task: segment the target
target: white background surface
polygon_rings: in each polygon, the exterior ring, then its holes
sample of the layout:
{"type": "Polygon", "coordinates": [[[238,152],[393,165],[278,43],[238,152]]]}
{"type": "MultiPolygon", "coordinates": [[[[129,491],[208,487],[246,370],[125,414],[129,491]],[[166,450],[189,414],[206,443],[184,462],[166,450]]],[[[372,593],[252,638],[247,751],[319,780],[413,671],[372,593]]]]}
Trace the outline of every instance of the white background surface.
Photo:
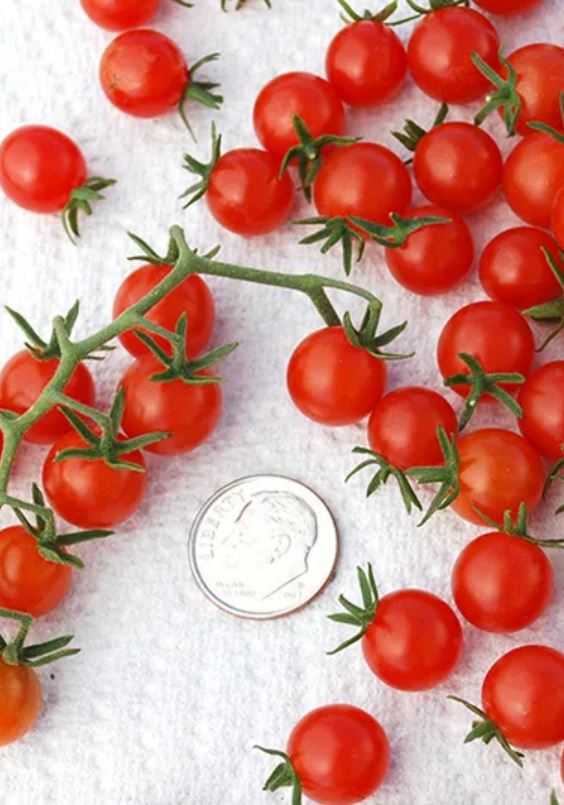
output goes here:
{"type": "MultiPolygon", "coordinates": [[[[456,805],[521,803],[547,805],[551,786],[558,784],[559,752],[530,753],[522,773],[495,747],[461,745],[470,719],[444,697],[453,691],[478,702],[481,679],[493,660],[515,645],[540,641],[564,649],[564,557],[554,556],[558,585],[554,605],[533,629],[502,639],[467,628],[463,665],[446,686],[426,694],[410,695],[387,690],[367,669],[358,649],[330,659],[323,656],[344,634],[325,618],[340,591],[354,592],[356,563],[373,561],[383,594],[402,585],[423,587],[449,598],[449,571],[459,550],[477,532],[450,513],[442,514],[422,531],[404,514],[393,486],[366,503],[363,478],[345,488],[343,478],[352,465],[349,448],[363,442],[363,428],[323,429],[301,417],[287,399],[284,380],[287,358],[298,340],[319,325],[309,301],[284,292],[212,280],[219,316],[215,344],[238,338],[242,347],[225,363],[225,416],[213,440],[191,457],[149,461],[151,491],[140,511],[111,541],[83,549],[88,564],[61,610],[36,626],[36,637],[73,630],[82,654],[41,672],[47,704],[34,732],[0,753],[0,802],[4,805],[101,805],[253,805],[288,801],[288,792],[267,796],[259,790],[272,764],[252,749],[254,742],[281,747],[296,720],[314,706],[343,700],[366,708],[384,724],[392,742],[393,764],[387,781],[371,802],[389,805],[456,805]],[[289,473],[324,495],[339,522],[343,550],[336,580],[310,608],[285,620],[267,623],[241,622],[218,611],[202,597],[189,575],[186,551],[188,528],[201,503],[219,486],[240,476],[260,472],[289,473]]],[[[176,200],[188,181],[180,167],[183,148],[192,146],[175,114],[150,122],[127,117],[108,104],[97,82],[97,62],[110,37],[85,18],[76,0],[3,0],[0,15],[1,138],[18,125],[34,121],[54,125],[70,133],[84,149],[92,172],[120,179],[85,226],[83,242],[73,249],[54,218],[34,216],[0,199],[2,274],[0,301],[25,312],[38,327],[48,328],[51,315],[66,310],[77,296],[82,299],[81,333],[107,322],[115,289],[128,271],[126,229],[132,229],[162,249],[171,223],[183,223],[193,244],[205,249],[221,241],[224,259],[293,272],[312,270],[341,276],[339,255],[321,259],[313,249],[299,246],[291,228],[250,243],[218,230],[203,204],[185,214],[176,200]]],[[[188,12],[165,0],[155,26],[179,41],[190,60],[219,49],[224,57],[209,73],[221,80],[227,103],[217,118],[227,148],[254,143],[250,111],[257,92],[273,75],[293,68],[322,72],[325,47],[340,25],[333,0],[276,0],[270,13],[256,0],[242,13],[222,15],[218,0],[197,0],[197,7],[188,12]]],[[[423,383],[439,387],[433,348],[442,323],[461,304],[482,296],[474,277],[459,291],[439,300],[410,297],[388,276],[379,248],[373,246],[354,278],[384,298],[386,323],[411,320],[401,346],[417,348],[417,359],[391,369],[391,384],[423,383]]],[[[428,124],[435,106],[409,83],[397,102],[376,112],[350,114],[349,131],[392,144],[388,131],[409,114],[428,124]]],[[[535,14],[498,23],[507,50],[532,41],[564,41],[562,0],[547,0],[535,14]]],[[[471,221],[478,245],[515,219],[500,200],[471,221]]],[[[96,368],[100,403],[107,401],[128,358],[122,352],[96,368]]],[[[17,488],[22,492],[39,467],[42,451],[26,447],[18,466],[17,488]]],[[[0,359],[7,359],[21,340],[6,315],[1,321],[0,359]]],[[[206,155],[209,112],[192,109],[201,155],[206,155]]],[[[532,523],[543,536],[561,534],[563,523],[537,516],[532,523]]],[[[502,141],[502,126],[496,119],[490,127],[502,141]]],[[[510,418],[501,414],[497,421],[510,426],[510,418]]],[[[473,109],[459,110],[467,120],[473,109]]]]}

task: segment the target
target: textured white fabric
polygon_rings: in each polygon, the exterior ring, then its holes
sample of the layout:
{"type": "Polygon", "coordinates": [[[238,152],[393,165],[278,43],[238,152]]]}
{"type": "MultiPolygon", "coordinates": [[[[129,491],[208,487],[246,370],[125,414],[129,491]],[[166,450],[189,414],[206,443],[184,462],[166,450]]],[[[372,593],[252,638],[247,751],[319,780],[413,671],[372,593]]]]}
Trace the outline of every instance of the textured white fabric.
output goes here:
{"type": "MultiPolygon", "coordinates": [[[[383,593],[405,585],[424,587],[450,599],[449,571],[458,552],[477,530],[446,512],[421,531],[403,512],[393,485],[367,503],[362,478],[345,487],[343,479],[354,462],[348,450],[364,440],[363,428],[323,429],[303,418],[290,404],[285,388],[285,365],[296,342],[319,324],[309,301],[287,292],[213,280],[219,316],[215,344],[238,338],[241,348],[225,364],[225,416],[213,440],[192,456],[170,460],[150,459],[150,493],[138,514],[109,541],[82,549],[88,568],[77,576],[73,592],[60,611],[36,626],[35,637],[74,631],[81,655],[41,671],[46,705],[37,727],[23,741],[0,752],[0,803],[10,805],[253,805],[288,801],[288,792],[266,795],[260,789],[272,762],[251,749],[254,743],[282,747],[294,721],[314,706],[343,700],[366,708],[384,724],[392,742],[393,762],[387,782],[370,802],[390,805],[548,804],[550,786],[558,784],[559,752],[530,753],[522,773],[495,746],[461,745],[470,720],[466,712],[445,700],[450,691],[479,702],[480,683],[492,660],[521,643],[542,642],[564,649],[563,556],[553,556],[558,581],[554,605],[535,627],[513,637],[495,637],[466,627],[463,665],[446,686],[426,694],[408,696],[386,688],[369,672],[357,648],[332,659],[323,655],[344,633],[325,619],[340,591],[355,592],[355,564],[372,560],[383,593]],[[338,520],[343,544],[336,580],[310,608],[286,619],[265,623],[246,622],[222,614],[204,599],[190,577],[186,551],[187,531],[198,508],[215,489],[239,476],[260,472],[286,473],[306,482],[324,496],[338,520]]],[[[148,122],[124,116],[106,102],[97,80],[98,59],[110,36],[88,21],[76,0],[3,0],[0,12],[0,67],[2,102],[1,137],[23,122],[45,122],[71,133],[86,153],[91,172],[120,179],[83,228],[84,238],[76,249],[67,242],[56,218],[33,216],[0,198],[2,230],[2,302],[24,312],[45,331],[53,314],[66,310],[77,296],[83,301],[79,332],[86,333],[108,321],[114,290],[129,270],[127,228],[163,249],[170,224],[183,223],[193,244],[205,249],[221,242],[225,259],[294,272],[310,270],[342,276],[338,255],[321,259],[315,249],[299,246],[291,226],[269,237],[247,242],[218,229],[203,204],[184,213],[176,199],[189,179],[179,167],[184,147],[206,156],[210,113],[190,109],[200,143],[195,149],[175,115],[148,122]]],[[[272,12],[254,0],[240,14],[221,14],[218,0],[202,0],[189,12],[165,0],[155,27],[178,40],[191,60],[218,49],[224,56],[207,74],[221,80],[227,102],[216,118],[227,148],[255,143],[250,113],[257,91],[275,74],[296,68],[322,72],[325,47],[340,25],[334,0],[275,0],[272,12]]],[[[408,296],[388,275],[380,248],[372,247],[353,279],[383,296],[386,324],[411,321],[401,346],[417,349],[417,359],[391,367],[391,384],[422,383],[439,388],[434,349],[440,327],[457,306],[483,296],[475,277],[445,299],[408,296]]],[[[390,132],[408,114],[426,124],[434,117],[435,105],[409,83],[398,101],[377,111],[350,114],[349,131],[392,144],[390,132]]],[[[532,41],[564,42],[562,0],[548,0],[534,14],[497,23],[507,50],[532,41]]],[[[471,221],[478,245],[516,220],[500,199],[471,221]]],[[[96,369],[100,403],[107,401],[128,358],[119,351],[96,369]]],[[[42,450],[24,448],[13,488],[23,493],[40,465],[42,450]]],[[[22,341],[6,315],[2,318],[0,358],[6,359],[22,341]]],[[[533,528],[545,537],[561,534],[563,521],[534,516],[533,528]]],[[[507,150],[500,121],[489,124],[507,150]]],[[[510,416],[500,413],[494,421],[510,426],[510,416]]],[[[470,120],[472,107],[453,112],[470,120]]],[[[475,424],[493,421],[482,411],[475,424]]]]}

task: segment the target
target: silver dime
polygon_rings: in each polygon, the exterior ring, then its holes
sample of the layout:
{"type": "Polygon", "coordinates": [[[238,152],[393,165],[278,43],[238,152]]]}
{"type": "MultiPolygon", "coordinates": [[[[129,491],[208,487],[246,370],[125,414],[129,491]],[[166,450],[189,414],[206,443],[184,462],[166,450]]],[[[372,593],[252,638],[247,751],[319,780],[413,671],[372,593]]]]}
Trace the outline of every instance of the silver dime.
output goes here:
{"type": "Polygon", "coordinates": [[[306,605],[322,590],[332,575],[338,555],[338,536],[334,520],[325,503],[310,489],[293,479],[274,475],[258,475],[237,480],[216,492],[206,503],[197,516],[190,533],[189,554],[191,569],[198,584],[207,597],[223,610],[241,617],[256,619],[268,619],[283,616],[306,605]]]}

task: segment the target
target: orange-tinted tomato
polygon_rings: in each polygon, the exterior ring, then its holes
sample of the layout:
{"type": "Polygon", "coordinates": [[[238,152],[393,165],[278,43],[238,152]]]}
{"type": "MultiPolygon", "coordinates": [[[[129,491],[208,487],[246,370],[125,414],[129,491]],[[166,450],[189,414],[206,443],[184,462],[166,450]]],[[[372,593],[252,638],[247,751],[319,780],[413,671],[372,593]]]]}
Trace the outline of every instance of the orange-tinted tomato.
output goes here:
{"type": "Polygon", "coordinates": [[[0,746],[15,742],[32,728],[38,717],[42,704],[41,686],[35,671],[31,668],[20,665],[9,665],[0,658],[0,746]]]}

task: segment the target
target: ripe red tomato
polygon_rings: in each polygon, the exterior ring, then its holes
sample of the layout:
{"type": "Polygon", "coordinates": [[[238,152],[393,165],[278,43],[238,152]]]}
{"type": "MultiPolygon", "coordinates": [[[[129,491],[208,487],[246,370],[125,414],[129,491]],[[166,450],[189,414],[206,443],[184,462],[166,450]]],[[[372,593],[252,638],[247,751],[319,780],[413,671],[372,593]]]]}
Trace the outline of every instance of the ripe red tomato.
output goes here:
{"type": "Polygon", "coordinates": [[[551,227],[553,231],[561,249],[564,250],[564,185],[557,194],[554,200],[551,217],[551,227]]]}
{"type": "Polygon", "coordinates": [[[523,410],[523,416],[518,422],[521,432],[541,454],[552,460],[562,459],[564,448],[564,361],[554,361],[538,368],[530,376],[520,390],[519,401],[523,410]]]}
{"type": "Polygon", "coordinates": [[[273,231],[285,222],[289,215],[292,206],[294,190],[292,182],[287,173],[279,177],[280,161],[269,152],[254,148],[242,148],[228,152],[220,157],[211,174],[206,195],[207,204],[214,218],[226,229],[245,236],[261,235],[273,231]]]}
{"type": "Polygon", "coordinates": [[[91,20],[104,29],[111,31],[119,31],[143,25],[150,21],[155,16],[160,5],[160,0],[80,0],[82,7],[91,20]]]}
{"type": "MultiPolygon", "coordinates": [[[[186,278],[154,306],[146,315],[147,319],[173,332],[181,315],[186,314],[188,322],[186,342],[187,352],[190,357],[194,357],[203,351],[211,337],[215,320],[215,307],[212,294],[206,282],[198,275],[194,274],[186,278]]],[[[165,266],[148,264],[142,266],[127,276],[119,288],[114,299],[113,314],[115,318],[143,298],[171,272],[171,266],[165,266]]],[[[149,350],[133,331],[127,331],[118,338],[128,352],[136,357],[148,354],[149,350]]],[[[170,353],[170,345],[164,338],[150,334],[164,350],[170,353]]]]}
{"type": "Polygon", "coordinates": [[[541,249],[547,249],[563,272],[564,266],[558,256],[558,245],[548,233],[536,228],[522,226],[503,231],[489,242],[482,253],[479,266],[480,280],[484,289],[490,298],[510,305],[519,309],[525,309],[551,300],[562,295],[562,290],[541,249]]]}
{"type": "Polygon", "coordinates": [[[327,155],[314,183],[314,203],[320,215],[330,218],[337,217],[357,216],[384,225],[391,225],[390,216],[392,212],[402,213],[410,203],[412,189],[408,171],[400,159],[391,151],[385,147],[374,143],[357,143],[346,147],[332,149],[327,155]]]}
{"type": "Polygon", "coordinates": [[[409,236],[403,246],[385,251],[386,262],[393,276],[402,286],[415,293],[423,295],[432,295],[445,293],[459,284],[469,273],[474,261],[474,245],[472,235],[469,228],[463,219],[436,205],[427,205],[412,209],[403,213],[403,217],[410,218],[433,216],[451,219],[449,223],[424,227],[409,236]]]}
{"type": "Polygon", "coordinates": [[[343,102],[353,107],[369,107],[388,101],[397,94],[404,82],[407,70],[407,57],[403,44],[395,32],[386,24],[375,19],[353,22],[342,29],[333,39],[328,50],[326,60],[326,73],[329,81],[343,102]]]}
{"type": "Polygon", "coordinates": [[[390,760],[390,749],[386,734],[378,722],[366,712],[350,705],[338,704],[319,708],[309,713],[297,723],[288,740],[287,751],[293,767],[301,783],[304,794],[312,801],[329,805],[348,805],[366,799],[381,785],[388,771],[390,760]]]}
{"type": "MultiPolygon", "coordinates": [[[[0,408],[22,414],[30,408],[51,380],[59,365],[59,359],[42,360],[35,357],[26,349],[15,354],[4,366],[0,372],[0,408]]],[[[72,429],[66,418],[57,409],[52,409],[34,424],[25,434],[25,440],[37,444],[51,444],[72,429]]],[[[66,395],[84,404],[92,406],[95,401],[95,387],[93,378],[89,370],[83,363],[79,363],[64,389],[66,395]]]]}
{"type": "Polygon", "coordinates": [[[292,355],[288,366],[287,377],[288,390],[293,401],[300,411],[313,420],[322,424],[336,426],[358,422],[371,412],[384,391],[387,377],[386,361],[373,357],[367,350],[352,346],[342,326],[325,327],[311,334],[299,344],[292,355]]]}
{"type": "Polygon", "coordinates": [[[525,12],[537,6],[542,0],[473,0],[473,2],[492,14],[498,14],[507,15],[525,12]]]}
{"type": "Polygon", "coordinates": [[[299,143],[293,120],[296,115],[302,118],[314,138],[327,134],[342,135],[345,127],[345,110],[332,86],[324,79],[306,72],[290,72],[276,77],[263,88],[256,99],[253,114],[254,125],[257,136],[264,148],[282,159],[289,149],[299,143]]]}
{"type": "Polygon", "coordinates": [[[457,419],[454,411],[446,399],[436,392],[423,387],[410,386],[396,389],[383,396],[377,403],[371,414],[368,425],[368,437],[371,448],[386,459],[392,465],[402,470],[417,466],[433,466],[442,464],[443,456],[437,436],[437,427],[443,427],[447,435],[451,436],[457,432],[457,419]]]}
{"type": "MultiPolygon", "coordinates": [[[[56,442],[47,455],[43,468],[43,485],[48,501],[57,514],[68,522],[85,529],[110,528],[126,520],[137,510],[145,494],[147,483],[146,472],[112,468],[101,459],[91,460],[71,458],[56,462],[57,455],[65,449],[85,449],[88,445],[76,432],[71,431],[56,442]]],[[[135,463],[144,468],[146,463],[140,451],[120,456],[122,460],[135,463]]]]}
{"type": "Polygon", "coordinates": [[[550,226],[552,211],[557,193],[564,185],[564,142],[559,142],[548,134],[540,131],[533,131],[516,145],[505,162],[503,177],[503,187],[507,201],[515,213],[529,224],[545,228],[550,226]]]}
{"type": "Polygon", "coordinates": [[[0,657],[0,747],[16,741],[32,728],[38,717],[42,704],[41,684],[34,670],[28,666],[7,664],[0,657]]]}
{"type": "Polygon", "coordinates": [[[430,12],[416,25],[408,45],[408,64],[415,83],[429,96],[448,103],[467,103],[481,98],[489,90],[489,81],[475,68],[470,55],[475,52],[494,69],[498,68],[500,43],[497,31],[489,20],[480,13],[468,8],[448,7],[430,12]]]}
{"type": "Polygon", "coordinates": [[[489,670],[482,687],[483,708],[510,744],[523,749],[543,749],[564,741],[564,654],[551,648],[539,645],[527,645],[515,649],[502,656],[489,670]]]}
{"type": "Polygon", "coordinates": [[[47,560],[39,554],[37,542],[22,526],[16,525],[0,530],[0,607],[28,613],[34,617],[45,615],[58,607],[69,591],[72,580],[72,570],[69,565],[47,560]]]}
{"type": "Polygon", "coordinates": [[[520,537],[498,532],[491,532],[474,539],[460,554],[454,567],[452,578],[452,590],[456,605],[466,620],[476,627],[489,632],[508,633],[524,629],[538,619],[548,606],[553,595],[553,568],[544,551],[538,546],[520,537]]]}
{"type": "Polygon", "coordinates": [[[531,131],[527,124],[529,122],[542,122],[558,130],[563,125],[560,107],[560,96],[564,87],[564,48],[556,45],[537,43],[524,46],[512,53],[507,59],[517,73],[518,79],[515,88],[521,99],[521,107],[517,120],[516,129],[519,134],[526,135],[531,131]]]}
{"type": "Polygon", "coordinates": [[[0,145],[0,185],[7,196],[19,206],[37,213],[54,213],[62,211],[69,200],[73,191],[83,185],[87,178],[87,168],[83,155],[75,143],[67,136],[58,130],[45,126],[29,125],[17,129],[7,136],[0,145]]]}
{"type": "Polygon", "coordinates": [[[454,212],[467,213],[474,211],[490,202],[496,194],[501,184],[503,172],[503,162],[500,150],[490,135],[476,126],[463,122],[442,123],[426,133],[416,147],[414,158],[414,173],[417,184],[425,196],[432,202],[454,212]]]}
{"type": "Polygon", "coordinates": [[[541,500],[544,483],[544,468],[541,458],[532,446],[522,437],[512,432],[495,428],[487,428],[470,433],[460,438],[458,445],[460,460],[458,475],[460,493],[452,505],[453,510],[463,518],[483,526],[483,519],[474,509],[484,514],[496,523],[502,523],[505,512],[509,510],[514,518],[517,514],[520,504],[525,503],[529,511],[533,510],[541,500]]]}
{"type": "Polygon", "coordinates": [[[179,105],[189,85],[189,74],[185,59],[179,48],[171,39],[156,31],[145,29],[135,29],[121,34],[113,40],[103,53],[100,65],[100,79],[103,91],[111,102],[123,112],[137,117],[148,118],[164,114],[179,105]]]}

